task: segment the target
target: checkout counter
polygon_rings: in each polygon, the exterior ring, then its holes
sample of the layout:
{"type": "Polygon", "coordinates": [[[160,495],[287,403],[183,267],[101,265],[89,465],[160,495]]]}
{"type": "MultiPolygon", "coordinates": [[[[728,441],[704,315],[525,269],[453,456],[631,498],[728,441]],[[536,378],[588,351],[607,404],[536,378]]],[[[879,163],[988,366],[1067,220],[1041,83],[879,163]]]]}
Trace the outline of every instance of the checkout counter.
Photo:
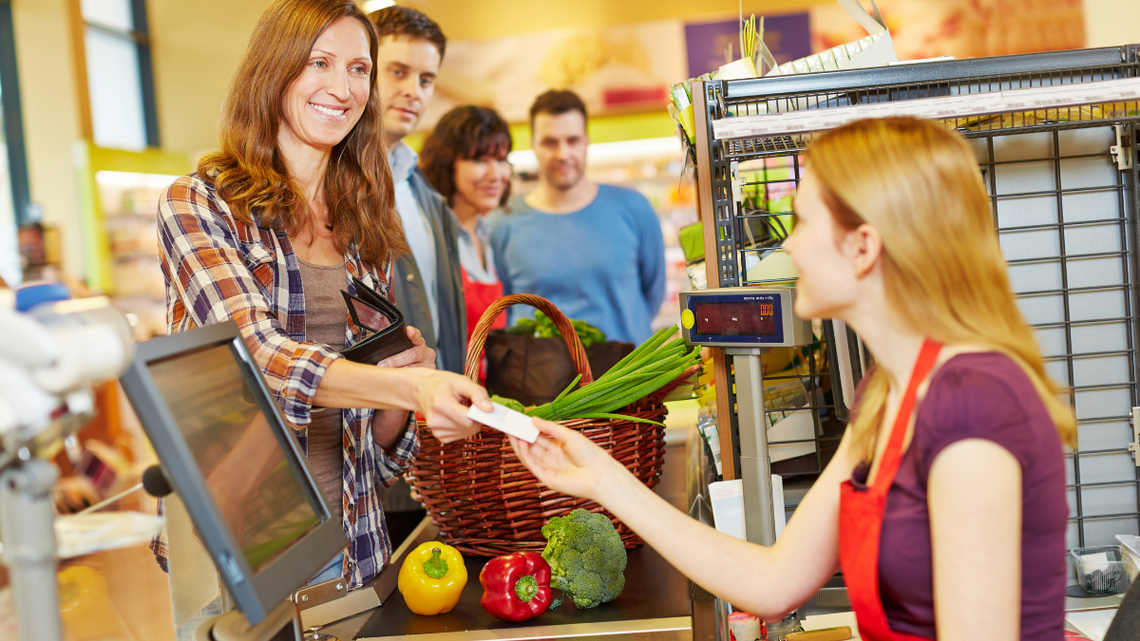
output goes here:
{"type": "MultiPolygon", "coordinates": [[[[346,594],[342,580],[296,589],[348,543],[311,477],[235,326],[231,322],[144,343],[123,382],[174,484],[238,608],[198,628],[199,641],[298,641],[305,632],[308,639],[413,639],[417,641],[466,641],[592,637],[654,641],[729,641],[724,603],[695,586],[648,545],[629,551],[625,590],[618,600],[581,612],[570,602],[522,624],[503,623],[483,611],[478,577],[486,558],[465,557],[469,578],[458,605],[449,613],[428,618],[410,613],[394,585],[405,554],[439,533],[425,520],[395,551],[392,561],[370,585],[346,594]],[[204,403],[202,394],[187,391],[193,383],[214,394],[209,403],[225,401],[251,418],[249,443],[271,443],[270,434],[251,434],[254,429],[275,435],[281,451],[260,466],[271,477],[251,485],[250,497],[261,502],[262,510],[243,509],[238,523],[251,538],[243,543],[226,513],[225,505],[250,507],[246,498],[232,496],[233,485],[208,482],[232,458],[237,465],[248,461],[240,455],[244,436],[230,449],[209,447],[235,428],[209,418],[218,411],[184,405],[204,403]],[[280,540],[281,519],[287,517],[306,528],[287,540],[280,540]],[[254,562],[251,553],[270,543],[278,547],[271,559],[254,562]],[[279,496],[288,496],[293,506],[284,511],[279,496]],[[260,513],[265,527],[249,521],[260,513]],[[215,458],[211,470],[203,462],[215,458]],[[233,634],[217,634],[225,626],[233,634]]],[[[722,346],[737,350],[737,384],[741,406],[740,452],[747,538],[762,545],[774,542],[768,456],[762,392],[762,373],[756,362],[763,345],[745,344],[737,333],[722,346]]],[[[693,425],[676,425],[669,429],[661,481],[655,491],[677,508],[709,524],[712,519],[703,499],[713,476],[702,438],[693,425]]],[[[786,288],[760,301],[774,311],[773,332],[798,342],[809,329],[791,315],[794,293],[786,288]]],[[[801,617],[848,609],[842,584],[827,587],[798,611],[801,617]]],[[[690,297],[691,311],[716,313],[732,320],[736,304],[749,301],[725,299],[723,290],[717,298],[690,297]]],[[[682,317],[690,336],[700,330],[691,313],[682,317]]],[[[767,334],[768,328],[758,325],[756,335],[767,334]]],[[[755,289],[740,295],[758,296],[755,289]]]]}
{"type": "MultiPolygon", "coordinates": [[[[647,545],[629,550],[625,589],[616,600],[588,610],[580,610],[568,599],[559,607],[531,620],[520,623],[503,622],[486,613],[480,605],[483,589],[478,580],[480,571],[488,559],[465,555],[468,581],[459,602],[451,612],[429,617],[412,614],[397,590],[380,607],[343,621],[332,623],[319,631],[342,639],[406,639],[418,641],[472,641],[601,636],[614,640],[685,641],[696,638],[693,627],[693,587],[689,580],[647,545]]],[[[696,431],[692,429],[670,428],[670,441],[678,440],[667,445],[661,481],[655,491],[678,509],[687,510],[689,502],[690,447],[700,446],[697,441],[674,439],[673,432],[681,437],[696,431]]],[[[431,540],[435,529],[429,525],[413,541],[431,540]]],[[[397,573],[403,560],[397,558],[385,571],[397,573]]]]}
{"type": "MultiPolygon", "coordinates": [[[[687,579],[647,545],[629,551],[625,590],[617,600],[592,609],[579,612],[571,602],[522,624],[503,623],[483,611],[479,603],[483,591],[477,577],[486,559],[466,557],[469,580],[457,607],[449,613],[427,618],[411,614],[397,591],[375,611],[332,624],[321,630],[342,639],[415,639],[419,641],[468,641],[603,636],[614,639],[651,639],[655,641],[728,641],[725,605],[687,579]]],[[[760,352],[770,346],[805,343],[811,328],[793,317],[794,291],[786,288],[765,294],[753,288],[735,295],[721,291],[713,297],[698,292],[682,300],[684,333],[690,344],[737,348],[741,356],[752,355],[757,366],[760,352]],[[756,339],[750,343],[734,317],[744,307],[759,324],[744,329],[756,339]],[[761,303],[770,311],[758,316],[753,313],[761,303]],[[719,324],[710,322],[706,316],[722,320],[719,324]]],[[[675,417],[670,426],[661,480],[655,491],[673,506],[711,525],[713,519],[705,501],[709,482],[714,478],[701,435],[695,430],[695,420],[680,426],[675,417]]],[[[765,428],[757,428],[744,436],[745,503],[750,541],[771,545],[775,538],[771,500],[756,500],[756,495],[771,492],[765,428]]],[[[821,614],[845,607],[845,599],[831,599],[829,606],[821,602],[808,607],[821,614]]],[[[406,551],[430,537],[426,531],[400,547],[406,551]]],[[[763,426],[763,404],[753,409],[756,420],[744,424],[763,426]]],[[[397,554],[386,572],[397,573],[403,560],[397,554]]],[[[758,373],[754,385],[762,385],[758,373]]],[[[833,589],[824,596],[835,596],[833,589]]]]}
{"type": "MultiPolygon", "coordinates": [[[[199,628],[199,640],[258,641],[298,638],[303,630],[315,639],[382,639],[423,635],[423,641],[442,639],[519,639],[596,636],[665,641],[694,639],[728,641],[725,605],[693,584],[647,545],[629,551],[625,590],[618,600],[581,612],[570,601],[524,624],[503,623],[483,612],[478,577],[486,558],[466,557],[469,580],[458,606],[449,613],[429,618],[412,614],[394,586],[405,554],[439,534],[429,520],[421,523],[395,550],[392,561],[369,586],[349,593],[340,579],[297,589],[346,543],[343,535],[311,478],[235,327],[225,323],[147,342],[122,382],[195,526],[220,572],[224,590],[236,609],[199,628]],[[219,402],[233,405],[232,412],[253,418],[251,425],[274,433],[282,451],[276,456],[289,465],[265,466],[281,472],[275,481],[248,484],[250,499],[232,496],[233,484],[216,484],[209,480],[234,457],[245,437],[218,452],[219,439],[236,435],[233,427],[213,419],[219,402]],[[262,566],[250,553],[279,530],[280,511],[316,517],[316,526],[262,566]],[[251,526],[249,510],[235,522],[224,507],[261,505],[258,527],[251,526]],[[295,507],[286,510],[270,492],[286,488],[295,507]]],[[[704,499],[713,474],[704,443],[692,420],[679,426],[675,416],[667,442],[662,478],[655,490],[674,506],[709,524],[713,520],[704,499]]],[[[753,488],[766,492],[764,482],[770,478],[763,427],[743,451],[754,456],[756,465],[743,465],[749,538],[769,545],[773,539],[770,499],[752,506],[753,488]]],[[[770,309],[765,315],[770,322],[756,330],[804,340],[807,325],[791,317],[792,290],[785,289],[761,301],[770,309]]],[[[755,305],[755,299],[727,301],[701,299],[701,305],[716,310],[730,325],[737,304],[755,305]]],[[[782,342],[770,335],[760,338],[766,345],[782,342]]],[[[271,442],[268,433],[248,441],[271,442]]],[[[737,346],[751,351],[760,345],[737,346]]]]}
{"type": "MultiPolygon", "coordinates": [[[[648,545],[628,551],[625,591],[617,600],[580,612],[569,599],[557,609],[522,624],[502,623],[482,610],[479,574],[487,558],[465,557],[469,578],[460,602],[450,613],[429,617],[411,614],[395,587],[404,556],[423,541],[436,539],[439,531],[426,519],[397,547],[390,562],[370,584],[349,593],[341,579],[306,586],[307,581],[347,544],[341,527],[316,486],[298,449],[233,322],[154,339],[140,345],[135,361],[121,380],[162,462],[162,472],[177,493],[220,578],[231,610],[199,626],[196,639],[220,641],[298,641],[303,636],[314,639],[380,639],[421,635],[423,641],[438,639],[511,639],[598,636],[665,641],[728,638],[717,634],[715,617],[701,615],[712,610],[713,598],[698,590],[648,545]]],[[[690,419],[685,427],[668,429],[662,478],[655,490],[678,509],[689,511],[711,476],[703,442],[690,419]]]]}

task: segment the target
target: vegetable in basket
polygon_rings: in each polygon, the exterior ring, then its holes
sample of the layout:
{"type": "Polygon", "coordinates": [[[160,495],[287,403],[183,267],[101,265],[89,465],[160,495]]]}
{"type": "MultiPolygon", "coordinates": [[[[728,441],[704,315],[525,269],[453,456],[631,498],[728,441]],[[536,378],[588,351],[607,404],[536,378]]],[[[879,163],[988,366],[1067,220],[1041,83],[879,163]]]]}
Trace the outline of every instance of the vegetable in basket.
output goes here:
{"type": "Polygon", "coordinates": [[[402,566],[398,577],[398,587],[409,609],[416,614],[431,616],[451,611],[458,602],[468,577],[462,556],[455,548],[435,541],[431,541],[420,544],[409,554],[402,566]]]}
{"type": "Polygon", "coordinates": [[[625,586],[624,571],[627,561],[626,550],[616,529],[605,515],[578,508],[565,517],[553,517],[541,530],[548,543],[541,556],[550,564],[552,575],[552,586],[567,593],[579,609],[588,609],[613,600],[620,595],[625,586]]]}
{"type": "Polygon", "coordinates": [[[572,391],[582,377],[580,375],[552,402],[529,409],[526,414],[549,420],[564,420],[582,418],[620,419],[653,423],[657,422],[611,413],[658,390],[701,363],[699,348],[687,349],[682,338],[668,340],[678,329],[674,325],[660,330],[594,382],[572,391]]]}
{"type": "Polygon", "coordinates": [[[552,600],[551,585],[551,567],[538,553],[524,551],[491,559],[484,567],[480,574],[480,583],[485,588],[481,603],[484,610],[501,620],[513,622],[526,621],[538,616],[547,610],[552,600]]]}
{"type": "MultiPolygon", "coordinates": [[[[538,338],[561,338],[562,334],[552,320],[541,311],[536,311],[534,319],[522,318],[512,327],[504,331],[508,334],[515,335],[532,335],[538,338]]],[[[569,319],[577,334],[584,348],[588,348],[594,345],[606,342],[606,336],[602,331],[584,321],[569,319]]]]}
{"type": "Polygon", "coordinates": [[[525,413],[526,409],[521,402],[517,401],[517,400],[504,397],[497,395],[491,395],[491,401],[517,411],[525,413]]]}

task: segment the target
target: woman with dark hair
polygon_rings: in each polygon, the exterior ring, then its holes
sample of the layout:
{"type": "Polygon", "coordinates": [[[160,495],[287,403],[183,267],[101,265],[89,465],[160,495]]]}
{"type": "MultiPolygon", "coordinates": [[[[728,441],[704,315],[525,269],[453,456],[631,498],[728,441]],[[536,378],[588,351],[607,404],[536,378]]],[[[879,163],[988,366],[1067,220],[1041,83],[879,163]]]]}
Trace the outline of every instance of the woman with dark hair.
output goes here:
{"type": "Polygon", "coordinates": [[[364,330],[350,321],[339,292],[357,293],[352,278],[388,297],[392,260],[407,249],[393,202],[393,185],[382,142],[380,104],[374,89],[378,41],[371,22],[351,0],[277,0],[260,18],[226,96],[220,128],[220,149],[201,158],[195,173],[176,180],[160,199],[158,214],[161,263],[166,282],[169,331],[176,332],[227,320],[235,320],[307,455],[315,477],[342,523],[350,543],[343,558],[321,575],[325,579],[343,575],[353,589],[375,577],[392,551],[377,491],[379,483],[389,484],[402,474],[419,450],[413,411],[422,413],[434,436],[447,443],[479,431],[466,416],[467,402],[491,409],[485,390],[458,375],[434,371],[435,356],[414,328],[408,330],[413,347],[374,366],[347,361],[338,352],[364,338],[364,330]]]}
{"type": "MultiPolygon", "coordinates": [[[[490,229],[485,217],[492,211],[505,205],[510,195],[511,166],[506,159],[513,145],[508,125],[494,109],[475,106],[460,106],[445,114],[425,142],[420,157],[420,168],[428,182],[444,196],[459,222],[460,231],[458,240],[466,302],[468,339],[486,308],[503,295],[503,287],[496,274],[494,258],[489,241],[490,229]]],[[[506,316],[501,316],[492,327],[505,328],[506,316]]]]}

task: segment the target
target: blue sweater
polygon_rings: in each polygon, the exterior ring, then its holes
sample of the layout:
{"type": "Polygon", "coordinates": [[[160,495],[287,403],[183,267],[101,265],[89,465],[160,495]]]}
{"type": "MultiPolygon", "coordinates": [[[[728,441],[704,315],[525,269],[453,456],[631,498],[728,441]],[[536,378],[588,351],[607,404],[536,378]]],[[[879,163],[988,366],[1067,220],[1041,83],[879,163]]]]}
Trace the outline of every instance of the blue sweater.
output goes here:
{"type": "MultiPolygon", "coordinates": [[[[549,299],[569,318],[583,320],[602,330],[609,340],[639,343],[651,336],[651,321],[663,302],[665,281],[663,237],[659,220],[646,198],[634,190],[600,184],[595,200],[579,211],[563,214],[548,214],[529,207],[520,196],[511,202],[511,214],[497,217],[493,222],[491,243],[496,259],[496,266],[506,294],[533,293],[549,299]]],[[[511,308],[510,325],[525,316],[533,316],[533,308],[516,306],[511,308]]]]}

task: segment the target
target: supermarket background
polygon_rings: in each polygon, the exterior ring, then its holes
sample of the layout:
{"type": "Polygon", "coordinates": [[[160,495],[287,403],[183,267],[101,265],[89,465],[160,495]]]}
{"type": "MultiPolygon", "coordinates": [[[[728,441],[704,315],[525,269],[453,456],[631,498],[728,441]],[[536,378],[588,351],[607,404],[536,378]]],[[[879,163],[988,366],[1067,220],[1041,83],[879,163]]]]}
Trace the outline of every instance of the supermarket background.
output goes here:
{"type": "MultiPolygon", "coordinates": [[[[5,63],[5,143],[13,143],[0,176],[0,276],[10,282],[50,276],[111,295],[131,315],[139,340],[164,331],[164,296],[156,255],[154,220],[156,194],[177,175],[190,171],[198,155],[215,146],[218,111],[231,74],[266,0],[0,0],[0,35],[16,58],[5,63]]],[[[677,315],[676,292],[688,286],[676,229],[697,221],[693,178],[682,171],[683,157],[674,126],[665,109],[668,85],[714,70],[725,62],[727,46],[737,47],[737,11],[765,17],[765,40],[781,63],[865,36],[833,0],[717,0],[695,3],[673,0],[617,2],[591,0],[563,3],[522,0],[420,0],[407,2],[437,20],[450,40],[434,99],[411,143],[416,146],[444,112],[461,103],[494,106],[514,127],[515,194],[536,184],[525,113],[534,97],[549,87],[569,87],[581,93],[591,112],[588,174],[592,180],[635,187],[650,199],[662,220],[667,246],[669,290],[656,325],[667,325],[677,315]]],[[[1105,0],[883,0],[880,4],[901,61],[952,55],[960,58],[1124,44],[1140,40],[1140,3],[1105,0]]]]}

